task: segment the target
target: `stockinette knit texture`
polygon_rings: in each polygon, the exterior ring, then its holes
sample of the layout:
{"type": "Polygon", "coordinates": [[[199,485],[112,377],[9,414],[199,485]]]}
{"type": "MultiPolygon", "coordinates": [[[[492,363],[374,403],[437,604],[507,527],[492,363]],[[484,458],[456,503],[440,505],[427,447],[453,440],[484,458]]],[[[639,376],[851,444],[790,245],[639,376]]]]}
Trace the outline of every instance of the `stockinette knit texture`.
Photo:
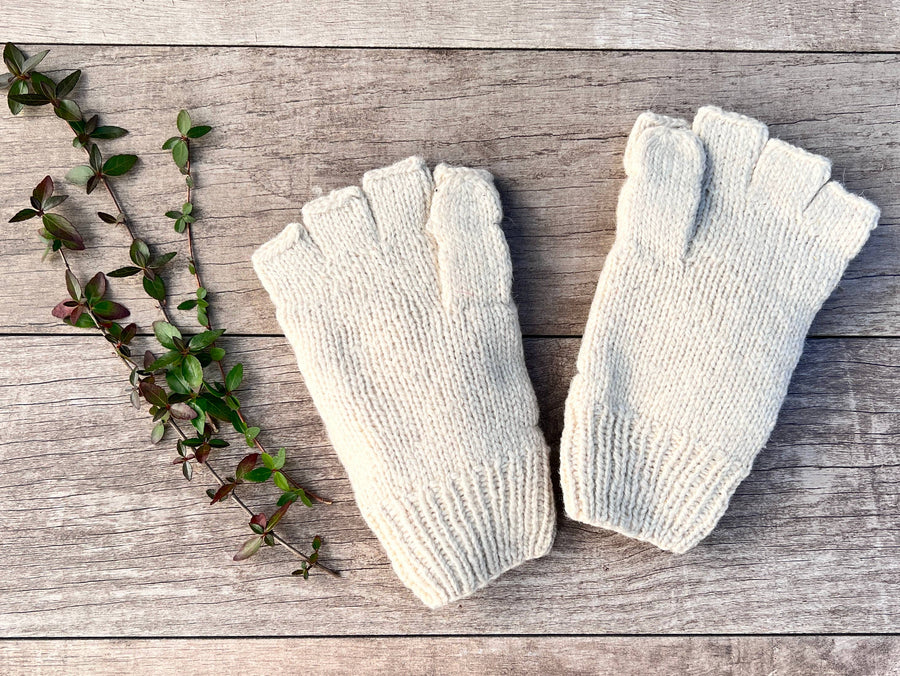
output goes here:
{"type": "Polygon", "coordinates": [[[490,173],[440,164],[432,175],[421,159],[414,157],[364,175],[362,185],[338,190],[302,207],[303,224],[292,223],[253,255],[253,266],[276,306],[276,312],[331,441],[347,471],[361,513],[382,544],[401,580],[429,607],[438,607],[470,594],[512,567],[548,553],[554,537],[555,519],[546,443],[538,427],[538,407],[525,367],[517,311],[511,299],[511,260],[501,226],[501,204],[490,173]]]}
{"type": "Polygon", "coordinates": [[[704,106],[692,123],[648,113],[640,115],[628,139],[624,160],[627,179],[619,197],[616,239],[600,275],[566,406],[561,452],[561,478],[566,512],[574,519],[616,531],[680,554],[694,546],[713,529],[773,428],[812,319],[878,222],[879,209],[830,180],[830,161],[768,136],[767,126],[751,118],[704,106]]]}

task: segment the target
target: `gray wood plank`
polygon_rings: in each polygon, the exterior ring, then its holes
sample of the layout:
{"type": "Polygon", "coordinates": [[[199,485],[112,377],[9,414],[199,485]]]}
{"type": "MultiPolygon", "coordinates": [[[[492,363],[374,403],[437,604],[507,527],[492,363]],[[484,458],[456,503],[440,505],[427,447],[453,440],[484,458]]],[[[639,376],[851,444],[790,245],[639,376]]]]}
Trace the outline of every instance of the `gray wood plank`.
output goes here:
{"type": "MultiPolygon", "coordinates": [[[[900,284],[896,266],[900,244],[900,126],[895,99],[900,87],[900,56],[672,53],[134,48],[136,47],[54,47],[47,67],[65,64],[85,69],[84,109],[114,111],[105,120],[133,130],[129,136],[106,145],[110,152],[137,151],[143,159],[136,172],[119,182],[121,195],[136,221],[138,231],[165,250],[185,250],[163,213],[181,203],[180,177],[159,146],[173,128],[175,111],[183,106],[194,111],[196,119],[216,127],[197,150],[197,246],[219,323],[241,333],[280,334],[270,303],[248,263],[252,250],[298,216],[301,203],[329,190],[357,182],[364,171],[412,155],[487,168],[496,174],[507,216],[506,231],[514,259],[515,291],[525,334],[580,335],[596,280],[614,236],[615,201],[624,177],[621,162],[625,138],[639,111],[649,108],[686,117],[710,101],[769,121],[773,134],[833,159],[835,176],[880,205],[883,221],[815,322],[813,335],[900,335],[900,284]]],[[[84,157],[70,145],[65,125],[46,111],[28,110],[24,120],[0,114],[0,189],[2,213],[11,215],[24,205],[32,187],[48,172],[59,178],[84,157]]],[[[68,330],[48,314],[63,283],[58,269],[38,262],[41,249],[31,221],[0,229],[3,281],[0,287],[0,324],[5,332],[46,333],[68,330]]],[[[112,269],[125,263],[125,235],[97,221],[94,211],[111,208],[103,194],[68,200],[62,211],[85,225],[93,252],[73,257],[82,273],[112,269]]],[[[134,302],[138,320],[146,326],[154,316],[134,279],[115,283],[121,298],[134,302]]],[[[193,293],[184,266],[173,262],[172,285],[178,301],[193,293]]]]}
{"type": "Polygon", "coordinates": [[[251,3],[229,0],[212,3],[195,0],[143,4],[117,0],[46,0],[40,3],[23,3],[0,24],[6,38],[26,42],[314,46],[443,47],[801,50],[884,51],[900,48],[900,5],[894,0],[843,1],[820,0],[813,9],[801,0],[748,0],[737,4],[723,0],[634,0],[597,3],[586,0],[529,0],[525,2],[462,0],[418,3],[413,12],[402,3],[360,0],[297,2],[289,0],[267,0],[251,3]]]}
{"type": "MultiPolygon", "coordinates": [[[[31,336],[0,338],[0,514],[5,515],[0,540],[0,635],[7,637],[317,635],[623,633],[900,632],[900,460],[899,339],[821,339],[809,341],[775,432],[714,534],[692,552],[679,556],[562,518],[555,548],[549,556],[508,573],[476,595],[435,613],[424,608],[397,582],[377,542],[358,515],[343,470],[335,458],[282,337],[228,340],[231,358],[245,362],[250,384],[243,397],[252,418],[263,422],[265,442],[289,447],[289,470],[336,504],[297,512],[285,522],[284,535],[301,544],[318,532],[327,538],[323,558],[344,573],[340,581],[318,575],[306,582],[285,576],[292,566],[286,551],[266,551],[259,560],[236,564],[229,557],[246,533],[242,514],[234,506],[206,506],[202,476],[189,485],[169,463],[174,454],[167,444],[148,444],[149,420],[126,405],[121,367],[96,337],[31,336]]],[[[553,443],[559,438],[563,401],[574,364],[578,339],[533,338],[526,341],[527,359],[542,408],[544,429],[553,443]]],[[[239,458],[239,446],[223,451],[223,458],[239,458]]],[[[270,504],[262,495],[248,494],[254,504],[270,504]]]]}
{"type": "Polygon", "coordinates": [[[197,676],[239,673],[303,674],[323,670],[327,673],[382,674],[510,674],[533,673],[610,675],[639,674],[648,676],[673,674],[694,675],[767,676],[771,674],[815,674],[819,676],[891,675],[900,672],[900,637],[834,637],[455,637],[251,639],[177,639],[164,641],[132,639],[76,641],[0,641],[0,667],[7,676],[71,673],[90,673],[96,675],[187,673],[197,676]]]}

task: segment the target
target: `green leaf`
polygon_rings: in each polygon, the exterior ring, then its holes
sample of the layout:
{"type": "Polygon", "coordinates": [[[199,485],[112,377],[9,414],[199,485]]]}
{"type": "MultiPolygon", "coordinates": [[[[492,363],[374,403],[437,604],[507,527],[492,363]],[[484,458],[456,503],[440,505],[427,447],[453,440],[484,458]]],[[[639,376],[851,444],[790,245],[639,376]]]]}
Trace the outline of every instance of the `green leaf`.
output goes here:
{"type": "Polygon", "coordinates": [[[268,481],[272,474],[272,470],[266,467],[258,467],[246,473],[243,478],[247,481],[255,483],[262,483],[268,481]]]}
{"type": "Polygon", "coordinates": [[[318,536],[315,536],[312,542],[312,547],[314,551],[318,551],[321,547],[322,542],[321,537],[317,535],[318,536]]]}
{"type": "Polygon", "coordinates": [[[250,427],[245,431],[245,436],[246,442],[248,446],[253,446],[255,438],[258,436],[261,430],[257,427],[250,427]]]}
{"type": "Polygon", "coordinates": [[[81,70],[76,70],[61,80],[57,86],[57,96],[64,97],[72,91],[78,82],[81,75],[81,70]]]}
{"type": "Polygon", "coordinates": [[[69,197],[66,195],[56,195],[47,198],[44,203],[44,209],[47,210],[51,209],[57,206],[66,200],[69,197]]]}
{"type": "Polygon", "coordinates": [[[89,134],[92,138],[104,140],[110,140],[122,137],[129,133],[126,129],[116,126],[107,125],[103,126],[99,126],[89,134]]]}
{"type": "Polygon", "coordinates": [[[295,491],[298,495],[302,503],[307,507],[313,507],[312,502],[305,492],[302,488],[295,489],[295,491]]]}
{"type": "Polygon", "coordinates": [[[188,355],[184,357],[181,368],[183,377],[193,391],[198,391],[203,381],[203,369],[198,359],[192,355],[188,355]]]}
{"type": "Polygon", "coordinates": [[[195,127],[190,128],[186,134],[187,137],[193,139],[199,138],[205,135],[211,131],[211,127],[205,125],[193,126],[195,127]]]}
{"type": "Polygon", "coordinates": [[[43,73],[37,72],[32,72],[30,80],[31,90],[36,93],[42,95],[49,100],[56,97],[56,84],[54,80],[43,73]]]}
{"type": "Polygon", "coordinates": [[[265,532],[263,527],[260,525],[256,523],[250,523],[250,527],[253,532],[261,535],[265,532]]]}
{"type": "Polygon", "coordinates": [[[18,75],[22,73],[26,59],[23,53],[11,42],[6,42],[3,54],[3,58],[4,62],[11,73],[18,75]]]}
{"type": "Polygon", "coordinates": [[[27,106],[40,106],[48,104],[51,101],[42,93],[18,93],[14,94],[10,93],[7,97],[10,99],[27,106]]]}
{"type": "Polygon", "coordinates": [[[102,273],[97,273],[87,283],[84,288],[84,295],[90,305],[95,303],[104,297],[107,289],[106,277],[102,273]]]}
{"type": "Polygon", "coordinates": [[[117,217],[105,212],[97,212],[98,217],[105,223],[110,224],[115,224],[119,222],[117,217]]]}
{"type": "MultiPolygon", "coordinates": [[[[163,369],[180,362],[182,356],[179,352],[171,351],[165,354],[161,357],[155,360],[145,368],[146,371],[153,372],[163,369]]],[[[178,391],[176,388],[172,387],[173,390],[178,391]]],[[[180,392],[184,394],[188,392],[180,392]]]]}
{"type": "Polygon", "coordinates": [[[183,168],[186,166],[189,156],[189,152],[187,144],[183,140],[179,139],[172,147],[172,154],[174,162],[179,168],[183,168]]]}
{"type": "Polygon", "coordinates": [[[231,421],[231,410],[223,403],[221,399],[208,392],[204,392],[198,399],[198,404],[210,415],[218,419],[225,421],[231,421]]]}
{"type": "Polygon", "coordinates": [[[263,536],[254,536],[244,542],[239,551],[234,555],[233,560],[236,561],[241,561],[249,558],[258,552],[263,542],[263,536]]]}
{"type": "Polygon", "coordinates": [[[54,237],[62,241],[69,249],[81,250],[85,249],[83,239],[80,234],[68,220],[58,214],[50,213],[45,213],[42,217],[42,222],[45,229],[54,237]]]}
{"type": "Polygon", "coordinates": [[[197,305],[197,301],[193,299],[180,303],[177,307],[178,310],[188,310],[192,309],[197,305]]]}
{"type": "Polygon", "coordinates": [[[57,116],[64,120],[71,121],[80,120],[82,117],[82,113],[79,107],[75,101],[68,99],[64,99],[54,106],[54,111],[57,116]]]}
{"type": "Polygon", "coordinates": [[[191,119],[189,113],[185,110],[182,109],[178,114],[176,123],[179,131],[182,135],[186,135],[191,127],[191,119]]]}
{"type": "Polygon", "coordinates": [[[264,451],[261,455],[261,459],[265,467],[269,469],[273,470],[275,469],[274,464],[274,458],[269,454],[264,451]]]}
{"type": "Polygon", "coordinates": [[[30,73],[46,56],[50,50],[45,50],[31,56],[25,60],[21,67],[22,73],[30,73]]]}
{"type": "Polygon", "coordinates": [[[177,219],[181,218],[182,214],[180,211],[176,211],[172,210],[166,212],[165,215],[169,218],[173,219],[177,219]]]}
{"type": "Polygon", "coordinates": [[[284,466],[286,458],[286,450],[283,446],[279,451],[274,460],[274,469],[280,469],[284,466]]]}
{"type": "Polygon", "coordinates": [[[89,163],[94,170],[98,173],[102,170],[102,155],[98,146],[95,144],[91,146],[89,156],[89,163]]]}
{"type": "Polygon", "coordinates": [[[182,214],[187,215],[191,213],[193,209],[193,205],[189,202],[185,202],[182,206],[181,208],[182,214]]]}
{"type": "Polygon", "coordinates": [[[189,462],[183,462],[182,465],[182,471],[185,478],[190,481],[193,475],[193,465],[189,462]]]}
{"type": "Polygon", "coordinates": [[[151,443],[155,444],[159,442],[163,437],[165,432],[165,425],[161,422],[155,425],[152,430],[151,435],[151,443]]]}
{"type": "Polygon", "coordinates": [[[102,300],[93,305],[92,310],[95,315],[101,319],[108,320],[118,320],[129,316],[130,312],[125,306],[115,302],[107,300],[102,300]]]}
{"type": "Polygon", "coordinates": [[[36,216],[37,216],[38,212],[33,209],[27,208],[21,210],[14,215],[8,222],[12,223],[28,220],[36,216]]]}
{"type": "Polygon", "coordinates": [[[86,185],[91,177],[95,175],[95,171],[88,165],[78,165],[70,170],[64,178],[71,183],[78,185],[86,185]]]}
{"type": "Polygon", "coordinates": [[[198,352],[206,348],[218,339],[225,331],[224,329],[216,329],[218,330],[205,331],[192,337],[189,342],[188,347],[191,352],[198,352]]]}
{"type": "Polygon", "coordinates": [[[142,281],[142,284],[145,291],[151,298],[161,302],[165,300],[166,293],[165,284],[162,278],[158,275],[153,277],[152,279],[145,275],[142,281]]]}
{"type": "MultiPolygon", "coordinates": [[[[190,386],[185,379],[180,369],[173,368],[166,373],[166,381],[172,391],[181,394],[190,394],[192,391],[190,386]]],[[[178,353],[170,352],[169,354],[177,355],[179,361],[182,356],[178,353]]]]}
{"type": "Polygon", "coordinates": [[[170,150],[175,144],[177,142],[182,139],[177,136],[173,136],[166,140],[162,146],[162,150],[170,150]]]}
{"type": "Polygon", "coordinates": [[[237,363],[231,368],[226,377],[225,383],[227,391],[231,392],[235,391],[240,385],[243,379],[243,368],[242,363],[237,363]]]}
{"type": "Polygon", "coordinates": [[[156,269],[160,268],[164,266],[176,256],[177,252],[168,252],[152,259],[149,263],[148,267],[156,269]]]}
{"type": "Polygon", "coordinates": [[[15,101],[15,97],[27,93],[27,85],[25,81],[17,80],[11,85],[8,92],[8,107],[13,115],[17,115],[24,108],[24,104],[15,101]]]}
{"type": "Polygon", "coordinates": [[[73,325],[78,328],[95,328],[96,325],[91,317],[86,313],[82,313],[78,319],[73,325]]]}
{"type": "Polygon", "coordinates": [[[119,278],[123,278],[132,276],[141,272],[141,268],[136,267],[132,266],[124,266],[126,267],[119,268],[108,273],[107,274],[108,277],[119,278]]]}
{"type": "Polygon", "coordinates": [[[130,154],[120,154],[110,157],[104,164],[102,170],[105,175],[112,176],[119,176],[128,172],[134,165],[138,159],[136,155],[130,154]]]}
{"type": "Polygon", "coordinates": [[[79,282],[76,276],[71,271],[67,269],[65,273],[66,285],[71,298],[77,301],[81,299],[82,290],[79,282]]]}
{"type": "Polygon", "coordinates": [[[152,323],[155,336],[158,342],[165,347],[171,350],[175,350],[175,345],[172,338],[176,337],[181,338],[182,336],[180,332],[177,328],[165,321],[159,320],[152,323]]]}
{"type": "Polygon", "coordinates": [[[132,241],[129,253],[132,261],[139,267],[144,267],[149,263],[150,257],[150,253],[148,245],[142,239],[136,239],[132,241]]]}
{"type": "Polygon", "coordinates": [[[284,475],[280,472],[277,471],[273,473],[273,480],[276,486],[282,490],[286,491],[290,489],[290,485],[284,475]]]}
{"type": "Polygon", "coordinates": [[[210,358],[214,361],[220,361],[225,358],[226,352],[223,348],[219,347],[212,347],[209,351],[210,358]]]}

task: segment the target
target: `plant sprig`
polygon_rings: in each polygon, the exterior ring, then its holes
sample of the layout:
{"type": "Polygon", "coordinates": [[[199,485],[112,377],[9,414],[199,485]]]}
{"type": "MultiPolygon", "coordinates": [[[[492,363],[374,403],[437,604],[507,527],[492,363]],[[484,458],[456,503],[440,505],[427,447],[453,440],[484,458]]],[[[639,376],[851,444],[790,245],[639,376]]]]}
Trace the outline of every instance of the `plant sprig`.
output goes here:
{"type": "Polygon", "coordinates": [[[312,500],[328,502],[289,479],[284,471],[286,450],[270,455],[258,440],[261,428],[248,425],[235,392],[243,381],[243,364],[237,364],[226,372],[223,362],[226,352],[215,343],[226,330],[212,328],[209,318],[207,292],[201,281],[194,254],[191,225],[195,222],[191,198],[194,185],[190,164],[190,140],[202,137],[212,129],[206,125],[192,126],[189,113],[180,111],[176,124],[180,135],[166,142],[178,167],[186,177],[187,198],[176,221],[176,230],[186,233],[190,252],[189,269],[197,282],[196,301],[181,309],[198,309],[198,321],[205,330],[187,337],[173,324],[167,310],[165,282],[159,272],[176,254],[172,252],[155,256],[146,242],[137,238],[110,181],[131,171],[139,158],[132,154],[113,155],[104,160],[96,141],[119,138],[128,132],[120,127],[100,126],[96,115],[86,119],[71,95],[82,74],[76,70],[58,82],[35,69],[46,55],[46,51],[29,58],[9,42],[2,53],[7,66],[8,104],[14,116],[26,106],[51,105],[56,115],[67,122],[74,135],[73,146],[82,148],[88,155],[88,164],[76,166],[66,176],[89,193],[103,184],[116,208],[116,215],[100,211],[97,216],[105,223],[123,226],[130,237],[129,257],[132,264],[112,270],[107,276],[123,278],[141,274],[144,291],[153,299],[165,318],[153,323],[153,336],[166,352],[158,358],[148,349],[140,362],[134,358],[132,344],[138,333],[137,325],[118,323],[131,314],[127,307],[107,298],[108,278],[100,271],[83,286],[73,272],[65,252],[85,249],[84,237],[67,218],[51,210],[62,204],[68,196],[54,194],[54,183],[49,175],[34,188],[28,206],[9,219],[16,223],[40,217],[43,228],[38,232],[47,245],[45,256],[58,251],[64,263],[68,297],[53,308],[53,315],[76,327],[97,330],[111,344],[117,356],[128,366],[132,405],[141,408],[141,399],[147,402],[154,423],[150,441],[159,443],[170,425],[178,433],[175,461],[189,481],[193,476],[195,464],[205,465],[220,486],[207,492],[213,504],[230,497],[251,517],[249,525],[253,534],[233,558],[240,561],[256,553],[264,545],[281,544],[303,560],[301,569],[293,572],[306,578],[311,567],[338,575],[318,561],[322,538],[314,537],[311,555],[304,554],[273,530],[296,501],[312,507],[312,500]],[[221,423],[229,424],[260,452],[247,454],[237,465],[233,476],[223,478],[208,461],[213,451],[230,445],[219,435],[221,423]],[[242,484],[271,482],[282,492],[271,516],[254,512],[240,497],[235,489],[242,484]],[[218,367],[222,382],[209,380],[203,370],[214,362],[218,367]],[[180,424],[190,422],[195,434],[189,437],[180,424]]]}

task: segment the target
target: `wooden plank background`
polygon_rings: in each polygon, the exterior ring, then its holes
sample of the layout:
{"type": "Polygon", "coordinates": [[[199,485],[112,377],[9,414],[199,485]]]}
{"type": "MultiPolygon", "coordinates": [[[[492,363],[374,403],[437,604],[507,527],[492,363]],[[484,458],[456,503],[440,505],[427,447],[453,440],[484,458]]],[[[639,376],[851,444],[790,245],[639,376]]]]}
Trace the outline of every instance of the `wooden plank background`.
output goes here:
{"type": "MultiPolygon", "coordinates": [[[[319,532],[328,538],[324,556],[344,574],[339,582],[320,575],[305,583],[284,576],[292,562],[282,549],[243,565],[229,560],[246,527],[236,507],[205,505],[203,475],[188,485],[171,465],[168,445],[150,446],[148,420],[128,407],[121,367],[101,341],[61,325],[48,315],[63,285],[59,261],[42,264],[33,225],[13,223],[0,231],[0,562],[0,673],[56,673],[223,669],[448,672],[516,673],[530,669],[569,673],[900,673],[900,394],[900,313],[897,262],[900,245],[900,54],[900,2],[823,3],[815,14],[801,2],[632,2],[423,3],[414,17],[390,3],[178,2],[168,5],[50,0],[0,17],[3,33],[32,52],[51,47],[45,68],[84,68],[80,103],[133,133],[105,147],[142,156],[136,172],[118,185],[139,232],[165,250],[184,250],[162,213],[181,202],[178,176],[160,148],[182,106],[215,129],[197,149],[197,244],[217,323],[232,328],[228,359],[244,361],[251,376],[243,399],[271,445],[288,445],[291,471],[336,504],[293,513],[284,533],[299,544],[319,532]],[[637,113],[648,108],[685,117],[709,102],[770,122],[772,134],[833,159],[835,176],[882,207],[881,224],[817,319],[774,434],[719,526],[702,545],[682,557],[560,517],[557,544],[550,556],[511,572],[472,598],[433,613],[403,589],[361,518],[248,256],[298,213],[303,201],[358,180],[363,171],[413,154],[492,170],[502,194],[528,360],[549,441],[558,442],[564,399],[597,274],[612,241],[624,139],[637,113]]],[[[0,192],[3,214],[14,214],[46,172],[59,177],[82,158],[55,117],[29,110],[23,119],[0,113],[0,192]]],[[[93,250],[75,258],[82,274],[123,265],[125,235],[90,219],[105,198],[77,196],[63,210],[83,227],[93,250]]],[[[132,279],[115,285],[144,327],[156,318],[132,279]]],[[[182,272],[170,280],[178,301],[192,290],[182,272]]]]}
{"type": "Polygon", "coordinates": [[[162,641],[128,639],[66,642],[62,641],[12,641],[0,644],[0,660],[9,676],[87,672],[98,676],[149,673],[188,673],[198,676],[237,672],[251,664],[256,673],[358,673],[361,663],[372,674],[422,673],[515,674],[523,673],[619,676],[624,673],[638,673],[650,676],[729,674],[733,676],[762,676],[803,673],[830,676],[853,674],[896,674],[900,643],[889,637],[840,636],[836,637],[676,637],[630,638],[608,637],[484,637],[468,638],[448,637],[368,638],[351,641],[344,639],[244,639],[237,647],[233,642],[204,639],[177,639],[162,641]]]}
{"type": "Polygon", "coordinates": [[[814,6],[802,1],[748,0],[737,3],[724,0],[636,0],[632,2],[592,2],[588,0],[497,0],[487,3],[479,0],[421,1],[412,8],[403,3],[360,0],[261,0],[250,3],[239,0],[181,0],[165,3],[137,3],[124,0],[45,0],[40,3],[21,3],[4,24],[6,38],[21,42],[60,42],[67,43],[421,47],[492,48],[677,49],[865,51],[896,51],[900,45],[900,11],[895,0],[819,0],[814,6]]]}

